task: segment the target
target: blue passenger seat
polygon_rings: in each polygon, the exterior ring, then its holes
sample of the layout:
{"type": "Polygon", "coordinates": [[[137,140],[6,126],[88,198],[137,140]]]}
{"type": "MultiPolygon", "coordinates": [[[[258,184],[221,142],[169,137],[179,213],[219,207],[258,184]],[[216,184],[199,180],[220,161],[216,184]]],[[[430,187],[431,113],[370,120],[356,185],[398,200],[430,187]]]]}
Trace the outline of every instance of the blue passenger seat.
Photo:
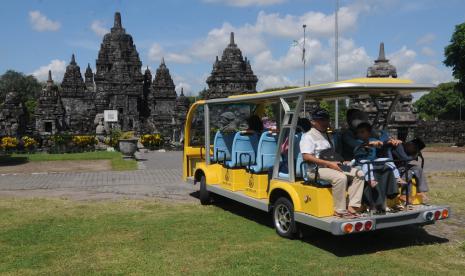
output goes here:
{"type": "MultiPolygon", "coordinates": [[[[297,158],[301,155],[300,152],[300,142],[302,135],[302,133],[296,133],[294,137],[294,164],[297,165],[297,158]]],[[[289,176],[289,175],[288,171],[280,171],[279,174],[280,177],[284,178],[288,178],[289,176]]],[[[287,158],[283,158],[281,162],[287,162],[287,158]]],[[[288,167],[286,166],[285,166],[286,168],[288,167]]]]}
{"type": "Polygon", "coordinates": [[[256,160],[256,154],[258,146],[259,138],[257,134],[253,133],[241,132],[237,132],[234,137],[232,145],[231,160],[225,163],[227,167],[232,168],[254,165],[256,160]]]}
{"type": "Polygon", "coordinates": [[[213,155],[211,160],[214,162],[224,163],[225,162],[231,160],[231,154],[232,146],[235,134],[236,133],[222,133],[218,130],[215,135],[214,142],[214,150],[213,155]]]}
{"type": "Polygon", "coordinates": [[[270,170],[274,165],[277,147],[277,134],[267,131],[261,134],[258,146],[256,160],[256,164],[251,166],[250,169],[252,172],[257,173],[270,170]]]}

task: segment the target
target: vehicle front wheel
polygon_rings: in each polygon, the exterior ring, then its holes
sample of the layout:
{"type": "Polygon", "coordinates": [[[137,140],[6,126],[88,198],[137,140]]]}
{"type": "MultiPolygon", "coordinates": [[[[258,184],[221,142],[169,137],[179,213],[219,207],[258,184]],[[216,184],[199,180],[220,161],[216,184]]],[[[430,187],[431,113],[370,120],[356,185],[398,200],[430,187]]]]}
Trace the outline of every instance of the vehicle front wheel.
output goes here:
{"type": "Polygon", "coordinates": [[[202,205],[206,205],[210,204],[211,200],[210,193],[207,189],[206,185],[206,179],[204,175],[202,175],[200,181],[200,183],[199,198],[202,205]]]}
{"type": "Polygon", "coordinates": [[[292,202],[288,199],[284,197],[280,197],[275,203],[273,209],[273,221],[277,234],[283,237],[288,238],[293,238],[297,231],[297,227],[294,218],[294,210],[292,202]]]}

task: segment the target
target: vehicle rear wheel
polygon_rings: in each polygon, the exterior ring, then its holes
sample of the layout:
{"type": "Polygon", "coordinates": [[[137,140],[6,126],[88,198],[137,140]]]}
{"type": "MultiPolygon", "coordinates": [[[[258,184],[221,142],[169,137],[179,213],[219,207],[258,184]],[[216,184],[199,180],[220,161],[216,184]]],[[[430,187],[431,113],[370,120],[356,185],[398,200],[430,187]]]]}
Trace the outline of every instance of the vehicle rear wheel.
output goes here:
{"type": "Polygon", "coordinates": [[[297,231],[297,227],[294,218],[294,210],[292,202],[288,198],[282,197],[277,199],[274,205],[273,212],[273,221],[277,234],[283,237],[288,238],[293,238],[297,231]]]}
{"type": "Polygon", "coordinates": [[[204,175],[202,175],[200,181],[200,183],[199,198],[202,205],[206,205],[210,204],[211,200],[210,193],[207,189],[206,185],[206,179],[204,175]]]}

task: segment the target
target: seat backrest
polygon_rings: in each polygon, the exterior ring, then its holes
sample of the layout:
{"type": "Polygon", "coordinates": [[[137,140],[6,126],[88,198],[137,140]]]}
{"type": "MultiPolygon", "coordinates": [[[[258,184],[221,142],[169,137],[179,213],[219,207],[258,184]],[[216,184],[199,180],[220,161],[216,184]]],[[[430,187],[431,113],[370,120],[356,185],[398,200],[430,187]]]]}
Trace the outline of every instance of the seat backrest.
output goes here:
{"type": "Polygon", "coordinates": [[[296,174],[294,175],[297,177],[301,177],[301,163],[303,162],[303,158],[300,149],[300,142],[303,134],[301,133],[299,133],[295,135],[294,146],[294,151],[295,169],[296,174]]]}
{"type": "Polygon", "coordinates": [[[335,152],[342,156],[343,154],[343,150],[342,135],[341,131],[335,130],[333,133],[333,142],[335,152]]]}
{"type": "Polygon", "coordinates": [[[265,131],[261,136],[259,142],[257,151],[256,164],[253,168],[253,171],[258,172],[265,171],[271,169],[274,165],[277,147],[277,134],[269,131],[265,131]]]}
{"type": "Polygon", "coordinates": [[[234,137],[233,143],[232,145],[231,160],[228,164],[229,168],[230,167],[246,166],[250,164],[255,164],[256,156],[256,152],[258,147],[259,137],[257,134],[253,133],[253,134],[242,132],[237,132],[234,137]]]}
{"type": "Polygon", "coordinates": [[[222,133],[218,130],[215,135],[214,142],[214,150],[212,159],[215,161],[222,161],[231,160],[231,154],[232,146],[235,134],[236,133],[222,133]]]}

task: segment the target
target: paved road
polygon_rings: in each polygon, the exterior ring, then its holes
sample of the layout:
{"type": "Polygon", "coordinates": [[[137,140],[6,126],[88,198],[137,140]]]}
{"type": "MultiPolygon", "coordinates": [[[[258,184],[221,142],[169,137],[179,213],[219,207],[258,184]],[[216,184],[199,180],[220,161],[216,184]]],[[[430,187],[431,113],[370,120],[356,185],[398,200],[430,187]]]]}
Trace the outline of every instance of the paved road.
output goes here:
{"type": "Polygon", "coordinates": [[[196,200],[190,195],[195,191],[193,186],[185,183],[181,180],[182,156],[180,152],[151,152],[140,155],[143,159],[137,171],[119,172],[110,171],[77,173],[31,174],[2,175],[0,178],[0,194],[8,195],[55,196],[67,197],[79,199],[96,199],[125,197],[134,198],[153,197],[165,199],[183,200],[196,200]]]}
{"type": "MultiPolygon", "coordinates": [[[[143,159],[137,171],[123,172],[104,171],[100,172],[41,174],[21,174],[13,175],[9,174],[0,176],[0,195],[43,196],[57,196],[78,199],[110,199],[123,197],[134,198],[144,198],[149,197],[173,200],[188,201],[197,200],[191,195],[195,190],[193,186],[181,181],[182,156],[180,152],[150,152],[140,155],[143,159]]],[[[426,171],[465,170],[465,154],[441,153],[426,153],[426,171]]]]}

